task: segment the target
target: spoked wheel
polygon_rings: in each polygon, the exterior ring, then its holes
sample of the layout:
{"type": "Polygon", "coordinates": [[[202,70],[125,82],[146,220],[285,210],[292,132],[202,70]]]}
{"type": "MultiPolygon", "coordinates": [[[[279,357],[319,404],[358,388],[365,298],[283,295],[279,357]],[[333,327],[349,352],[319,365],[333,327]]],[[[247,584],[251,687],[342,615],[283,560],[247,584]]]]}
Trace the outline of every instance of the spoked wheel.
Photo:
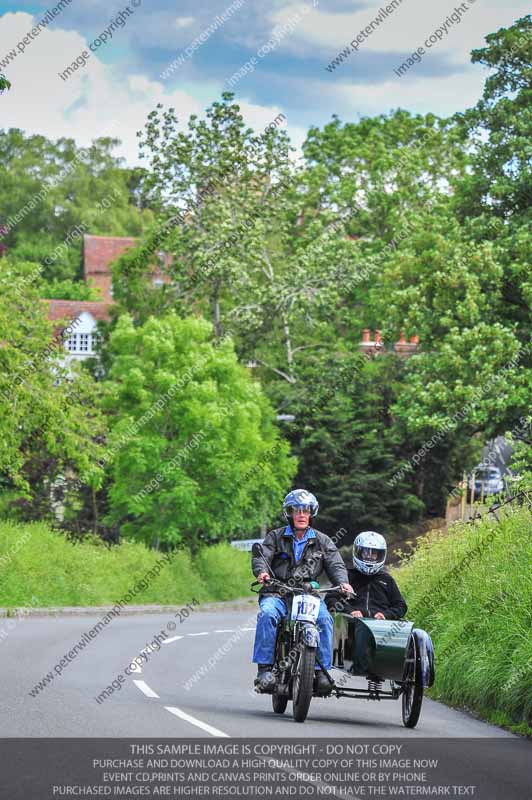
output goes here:
{"type": "Polygon", "coordinates": [[[316,650],[303,644],[300,656],[293,677],[293,716],[296,722],[304,722],[307,716],[310,704],[313,694],[313,690],[315,659],[316,650]]]}
{"type": "MultiPolygon", "coordinates": [[[[288,644],[282,632],[282,629],[278,629],[275,647],[275,656],[274,661],[278,675],[278,680],[284,683],[287,679],[287,675],[286,668],[283,668],[285,663],[285,654],[288,644]]],[[[283,714],[287,708],[288,700],[288,695],[278,693],[275,686],[272,696],[272,701],[273,711],[278,714],[283,714]]]]}
{"type": "Polygon", "coordinates": [[[421,664],[420,655],[414,637],[411,635],[407,650],[407,655],[405,663],[405,676],[403,680],[402,707],[402,712],[403,724],[407,727],[414,728],[419,720],[423,697],[423,689],[421,675],[421,664]]]}
{"type": "Polygon", "coordinates": [[[273,711],[278,714],[283,714],[287,708],[288,700],[288,696],[286,695],[279,694],[274,691],[272,697],[272,701],[273,711]]]}

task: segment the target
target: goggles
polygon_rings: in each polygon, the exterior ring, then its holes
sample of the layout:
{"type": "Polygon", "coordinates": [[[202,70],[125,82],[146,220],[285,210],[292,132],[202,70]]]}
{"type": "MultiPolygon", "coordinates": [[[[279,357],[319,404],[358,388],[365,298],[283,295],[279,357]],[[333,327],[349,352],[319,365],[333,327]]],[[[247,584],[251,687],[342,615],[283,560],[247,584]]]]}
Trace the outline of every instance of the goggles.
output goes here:
{"type": "Polygon", "coordinates": [[[309,505],[299,505],[297,506],[291,506],[287,508],[288,513],[293,514],[306,514],[311,515],[311,509],[309,505]]]}

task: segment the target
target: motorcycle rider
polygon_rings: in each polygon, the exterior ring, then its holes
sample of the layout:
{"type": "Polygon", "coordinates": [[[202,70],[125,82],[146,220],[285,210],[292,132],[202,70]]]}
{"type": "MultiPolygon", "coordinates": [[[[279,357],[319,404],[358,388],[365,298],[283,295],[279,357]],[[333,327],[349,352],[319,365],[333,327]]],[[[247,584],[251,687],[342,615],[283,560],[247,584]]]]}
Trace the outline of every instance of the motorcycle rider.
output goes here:
{"type": "MultiPolygon", "coordinates": [[[[317,515],[319,507],[316,497],[306,490],[297,489],[290,492],[283,501],[283,514],[288,524],[267,533],[262,544],[262,556],[252,556],[252,572],[263,585],[259,594],[260,609],[258,614],[252,662],[259,664],[255,684],[261,691],[270,691],[276,683],[272,671],[277,625],[288,613],[287,605],[278,587],[268,587],[270,576],[285,581],[292,577],[294,583],[315,580],[324,569],[333,585],[340,584],[343,591],[352,592],[343,560],[336,546],[328,536],[311,527],[311,522],[317,515]]],[[[330,669],[332,662],[333,621],[323,599],[321,599],[317,622],[320,638],[317,655],[324,667],[330,669]]],[[[326,677],[317,663],[314,690],[321,694],[327,694],[332,690],[326,677]]]]}
{"type": "MultiPolygon", "coordinates": [[[[387,553],[386,541],[382,535],[373,531],[364,531],[356,537],[353,546],[353,568],[348,570],[348,578],[357,597],[340,600],[340,605],[336,606],[336,610],[349,612],[352,616],[360,618],[367,617],[396,620],[403,618],[407,612],[407,605],[393,577],[383,570],[387,553]]],[[[333,593],[327,596],[328,605],[333,598],[333,593]]]]}

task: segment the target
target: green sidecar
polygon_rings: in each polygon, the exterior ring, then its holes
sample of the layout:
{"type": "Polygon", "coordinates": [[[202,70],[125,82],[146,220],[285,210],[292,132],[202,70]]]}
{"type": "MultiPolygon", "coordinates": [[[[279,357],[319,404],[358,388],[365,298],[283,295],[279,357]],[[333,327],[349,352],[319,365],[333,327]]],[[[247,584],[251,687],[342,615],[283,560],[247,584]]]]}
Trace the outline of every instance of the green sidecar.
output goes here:
{"type": "Polygon", "coordinates": [[[434,683],[434,654],[431,639],[425,631],[414,628],[414,624],[406,620],[379,620],[372,618],[356,618],[344,612],[332,612],[334,624],[333,641],[333,666],[345,672],[346,679],[334,682],[333,691],[337,697],[348,696],[372,700],[395,699],[402,697],[402,714],[404,726],[414,728],[420,715],[424,689],[434,683]],[[366,689],[346,686],[348,676],[366,678],[369,683],[366,689]],[[384,681],[390,681],[390,690],[383,690],[384,681]]]}

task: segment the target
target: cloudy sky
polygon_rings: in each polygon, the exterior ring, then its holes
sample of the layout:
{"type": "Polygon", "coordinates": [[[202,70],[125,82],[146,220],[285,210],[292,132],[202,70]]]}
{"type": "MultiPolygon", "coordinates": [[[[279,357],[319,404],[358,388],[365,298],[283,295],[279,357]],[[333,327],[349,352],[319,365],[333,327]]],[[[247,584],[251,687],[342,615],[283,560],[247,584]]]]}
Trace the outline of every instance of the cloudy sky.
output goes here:
{"type": "Polygon", "coordinates": [[[390,2],[343,0],[101,0],[61,0],[62,10],[32,38],[24,38],[57,2],[42,3],[38,0],[0,0],[0,69],[12,83],[12,89],[0,96],[0,128],[18,127],[54,138],[68,135],[84,146],[97,136],[112,134],[122,140],[121,154],[132,164],[137,162],[136,131],[143,127],[147,115],[158,102],[175,107],[182,121],[192,113],[200,113],[231,86],[249,123],[259,131],[280,112],[286,115],[288,129],[295,144],[300,145],[310,125],[324,125],[334,114],[347,121],[400,108],[423,113],[430,111],[445,116],[474,104],[480,95],[486,73],[480,65],[470,65],[469,51],[483,45],[485,35],[510,24],[530,11],[529,2],[501,0],[402,0],[388,15],[381,14],[381,24],[333,71],[325,68],[390,2]],[[439,28],[440,36],[401,78],[393,72],[439,28]],[[66,81],[60,76],[84,51],[89,54],[66,81]],[[107,41],[98,38],[107,31],[107,41]]]}

